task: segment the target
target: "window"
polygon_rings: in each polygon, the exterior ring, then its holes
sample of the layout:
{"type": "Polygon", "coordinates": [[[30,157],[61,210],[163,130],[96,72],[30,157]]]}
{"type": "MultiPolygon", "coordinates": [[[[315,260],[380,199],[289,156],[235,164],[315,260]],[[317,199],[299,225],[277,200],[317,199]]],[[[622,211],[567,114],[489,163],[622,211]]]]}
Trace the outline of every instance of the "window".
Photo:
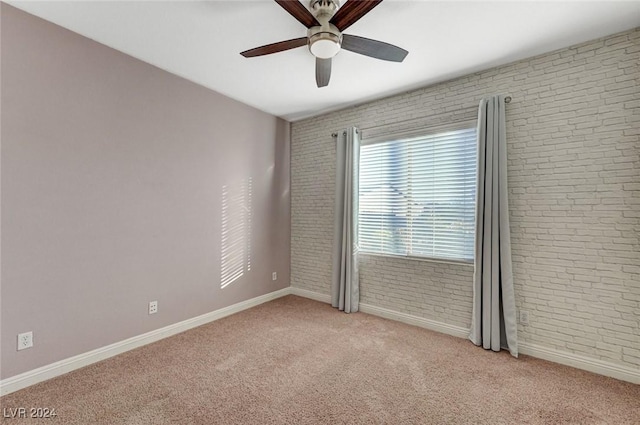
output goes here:
{"type": "Polygon", "coordinates": [[[474,254],[475,201],[476,179],[476,129],[473,123],[467,125],[425,132],[421,136],[369,141],[364,140],[360,151],[359,218],[359,242],[361,251],[373,253],[467,261],[473,261],[474,254]]]}

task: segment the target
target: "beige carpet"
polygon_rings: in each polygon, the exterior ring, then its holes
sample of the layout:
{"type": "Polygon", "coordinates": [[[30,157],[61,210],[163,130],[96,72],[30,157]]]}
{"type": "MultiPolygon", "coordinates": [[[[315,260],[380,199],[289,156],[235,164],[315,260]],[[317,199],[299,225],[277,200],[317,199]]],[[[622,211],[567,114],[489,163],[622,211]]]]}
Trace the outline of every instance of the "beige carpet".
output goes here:
{"type": "Polygon", "coordinates": [[[56,419],[3,419],[3,423],[22,424],[318,424],[636,424],[640,423],[640,386],[619,381],[528,357],[513,359],[505,352],[498,354],[485,351],[464,340],[360,313],[347,315],[315,301],[289,296],[101,362],[4,397],[0,401],[3,408],[30,407],[56,408],[56,419]]]}

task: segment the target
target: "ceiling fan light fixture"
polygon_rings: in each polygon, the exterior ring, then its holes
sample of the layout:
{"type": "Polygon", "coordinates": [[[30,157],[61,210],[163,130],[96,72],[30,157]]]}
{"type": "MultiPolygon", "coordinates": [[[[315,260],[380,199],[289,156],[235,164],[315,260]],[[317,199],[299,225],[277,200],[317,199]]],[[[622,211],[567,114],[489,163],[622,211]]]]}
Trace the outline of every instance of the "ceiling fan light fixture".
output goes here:
{"type": "Polygon", "coordinates": [[[312,35],[309,39],[309,51],[316,57],[322,59],[328,59],[333,57],[341,50],[341,36],[327,32],[322,32],[312,35]]]}

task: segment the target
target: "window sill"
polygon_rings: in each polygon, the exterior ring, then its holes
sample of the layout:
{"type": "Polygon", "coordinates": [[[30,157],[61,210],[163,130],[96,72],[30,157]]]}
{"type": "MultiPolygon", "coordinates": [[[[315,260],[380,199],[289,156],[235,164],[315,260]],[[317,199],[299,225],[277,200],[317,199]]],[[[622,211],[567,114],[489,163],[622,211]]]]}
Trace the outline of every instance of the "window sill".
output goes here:
{"type": "Polygon", "coordinates": [[[425,257],[413,256],[407,256],[387,254],[376,253],[364,251],[361,251],[357,254],[361,255],[373,257],[380,257],[398,259],[413,260],[429,262],[447,264],[457,265],[470,267],[474,267],[474,262],[472,261],[445,259],[425,257]]]}

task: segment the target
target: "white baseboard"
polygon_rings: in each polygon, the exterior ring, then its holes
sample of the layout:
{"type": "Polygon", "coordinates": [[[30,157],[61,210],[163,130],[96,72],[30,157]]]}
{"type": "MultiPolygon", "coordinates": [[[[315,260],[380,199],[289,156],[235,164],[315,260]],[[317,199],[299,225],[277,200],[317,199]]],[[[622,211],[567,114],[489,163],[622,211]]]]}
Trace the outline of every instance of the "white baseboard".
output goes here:
{"type": "Polygon", "coordinates": [[[44,366],[0,381],[0,395],[5,395],[74,370],[114,356],[139,347],[191,329],[267,302],[290,294],[292,289],[288,287],[260,296],[208,313],[140,335],[103,347],[44,366]]]}
{"type": "Polygon", "coordinates": [[[467,338],[469,333],[469,329],[432,320],[375,306],[361,303],[359,310],[362,312],[389,319],[424,328],[446,334],[461,338],[467,338]]]}
{"type": "MultiPolygon", "coordinates": [[[[469,333],[468,329],[407,314],[372,305],[359,303],[359,311],[365,313],[401,322],[447,334],[462,338],[466,338],[469,333]]],[[[326,303],[331,303],[331,295],[323,294],[300,288],[290,287],[291,294],[307,298],[326,303]]]]}
{"type": "MultiPolygon", "coordinates": [[[[635,369],[601,360],[561,351],[550,348],[527,343],[519,343],[519,353],[584,370],[635,384],[640,384],[640,369],[635,369]]],[[[424,328],[466,339],[469,334],[469,329],[411,315],[371,305],[361,303],[358,309],[362,312],[424,328]]],[[[330,302],[330,296],[298,288],[291,288],[291,293],[297,295],[323,302],[330,302]]]]}
{"type": "Polygon", "coordinates": [[[307,298],[326,303],[331,303],[331,296],[327,294],[322,294],[307,290],[295,287],[290,287],[290,294],[299,296],[307,298]]]}
{"type": "Polygon", "coordinates": [[[590,358],[576,354],[560,351],[550,348],[527,343],[519,343],[519,352],[523,354],[576,368],[636,384],[640,384],[640,369],[635,369],[611,363],[603,360],[590,358]]]}

